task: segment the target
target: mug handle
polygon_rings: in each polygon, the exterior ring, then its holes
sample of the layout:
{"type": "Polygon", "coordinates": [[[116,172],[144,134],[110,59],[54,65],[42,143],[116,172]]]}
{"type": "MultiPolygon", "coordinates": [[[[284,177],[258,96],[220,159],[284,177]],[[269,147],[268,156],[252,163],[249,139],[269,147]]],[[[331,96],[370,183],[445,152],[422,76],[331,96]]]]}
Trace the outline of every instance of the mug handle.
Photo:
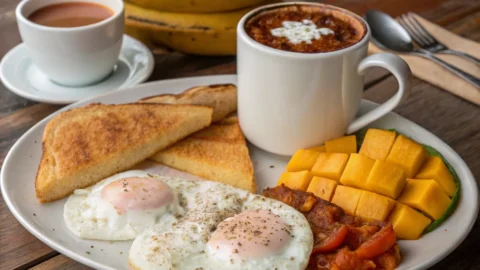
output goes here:
{"type": "Polygon", "coordinates": [[[398,90],[394,96],[379,106],[356,119],[348,126],[346,133],[349,134],[353,133],[359,130],[393,110],[402,100],[406,98],[410,90],[410,86],[412,74],[408,64],[403,59],[396,55],[389,53],[377,53],[369,56],[363,59],[360,63],[357,70],[358,73],[363,76],[367,68],[372,67],[383,67],[392,73],[397,79],[399,86],[398,90]]]}

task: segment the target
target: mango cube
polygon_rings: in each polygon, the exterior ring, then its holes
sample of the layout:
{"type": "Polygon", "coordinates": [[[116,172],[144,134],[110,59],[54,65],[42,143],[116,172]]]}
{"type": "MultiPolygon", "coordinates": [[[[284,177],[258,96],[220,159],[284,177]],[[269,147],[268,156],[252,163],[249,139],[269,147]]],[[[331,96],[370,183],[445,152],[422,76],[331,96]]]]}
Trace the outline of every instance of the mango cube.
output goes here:
{"type": "MultiPolygon", "coordinates": [[[[395,199],[399,196],[403,189],[406,183],[406,180],[404,172],[402,168],[396,165],[380,160],[376,160],[366,182],[367,190],[381,194],[389,197],[395,199]]],[[[348,163],[347,166],[348,169],[348,163]]]]}
{"type": "Polygon", "coordinates": [[[326,147],[324,145],[320,145],[322,146],[319,146],[308,148],[308,150],[311,150],[319,152],[326,152],[326,147]]]}
{"type": "Polygon", "coordinates": [[[375,163],[375,161],[365,156],[358,154],[355,153],[351,154],[346,166],[340,179],[341,184],[362,189],[367,189],[367,180],[371,170],[375,163]]]}
{"type": "Polygon", "coordinates": [[[361,195],[364,191],[359,189],[338,185],[336,189],[332,199],[331,202],[336,205],[342,208],[345,212],[349,214],[354,215],[355,212],[360,199],[361,195]]]}
{"type": "Polygon", "coordinates": [[[418,210],[422,211],[424,213],[435,220],[441,217],[447,209],[450,204],[451,200],[437,183],[435,180],[428,180],[408,179],[404,190],[398,199],[398,201],[418,210]]]}
{"type": "Polygon", "coordinates": [[[307,192],[311,192],[316,196],[324,200],[330,201],[337,185],[337,181],[329,179],[316,176],[314,176],[311,181],[308,187],[307,192]]]}
{"type": "Polygon", "coordinates": [[[351,136],[346,136],[330,140],[329,140],[325,142],[326,152],[333,153],[344,153],[348,154],[357,152],[357,145],[356,136],[354,135],[349,135],[351,136]]]}
{"type": "Polygon", "coordinates": [[[286,171],[293,172],[306,170],[310,170],[316,161],[318,156],[318,152],[313,150],[301,149],[300,149],[293,155],[286,167],[286,171]]]}
{"type": "Polygon", "coordinates": [[[366,156],[376,160],[385,160],[387,157],[394,143],[396,135],[395,131],[390,131],[378,129],[368,129],[361,147],[359,153],[366,156]]]}
{"type": "Polygon", "coordinates": [[[417,179],[432,179],[436,181],[449,197],[452,197],[455,192],[456,188],[456,184],[454,180],[452,175],[443,161],[440,157],[434,156],[430,156],[415,177],[417,179]]]}
{"type": "Polygon", "coordinates": [[[361,195],[355,213],[355,215],[366,220],[370,220],[374,219],[376,220],[385,221],[395,204],[395,201],[385,196],[380,195],[369,191],[364,191],[361,195]]]}
{"type": "Polygon", "coordinates": [[[318,157],[316,161],[311,170],[312,175],[317,176],[323,177],[335,180],[339,180],[342,173],[344,169],[348,159],[348,154],[342,153],[319,153],[318,157]]]}
{"type": "Polygon", "coordinates": [[[393,145],[389,155],[387,157],[386,161],[400,166],[404,169],[405,174],[407,178],[411,178],[415,176],[421,166],[428,156],[426,151],[423,146],[416,142],[400,134],[395,141],[393,145]]]}
{"type": "Polygon", "coordinates": [[[284,172],[280,177],[277,183],[278,187],[282,184],[292,189],[300,190],[305,192],[307,188],[310,183],[312,176],[309,171],[305,170],[306,171],[294,172],[284,172]]]}
{"type": "Polygon", "coordinates": [[[414,240],[419,239],[425,228],[433,221],[419,212],[406,205],[397,202],[389,217],[388,218],[388,222],[392,223],[393,228],[398,239],[414,240]]]}

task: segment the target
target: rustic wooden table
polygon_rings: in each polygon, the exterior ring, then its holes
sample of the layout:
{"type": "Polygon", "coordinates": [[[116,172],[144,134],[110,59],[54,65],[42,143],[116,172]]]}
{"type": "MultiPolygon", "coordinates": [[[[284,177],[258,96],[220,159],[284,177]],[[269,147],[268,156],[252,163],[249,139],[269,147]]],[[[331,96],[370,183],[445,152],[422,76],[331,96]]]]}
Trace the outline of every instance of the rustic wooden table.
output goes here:
{"type": "MultiPolygon", "coordinates": [[[[412,93],[395,111],[429,130],[451,146],[468,164],[478,182],[480,177],[480,108],[447,92],[418,79],[414,79],[412,93]]],[[[480,1],[474,0],[329,0],[325,2],[349,9],[361,15],[368,9],[379,9],[396,16],[408,11],[412,11],[462,36],[480,42],[480,1]]],[[[90,269],[51,249],[33,236],[20,225],[7,208],[2,198],[0,202],[0,269],[90,269]]],[[[2,163],[9,149],[22,134],[44,117],[61,108],[61,106],[38,103],[24,99],[12,93],[0,84],[0,159],[2,163]]],[[[211,57],[189,56],[172,53],[165,55],[155,55],[156,65],[150,81],[172,78],[218,74],[235,74],[235,57],[211,57]]],[[[433,268],[438,269],[480,269],[480,247],[477,242],[480,238],[480,223],[478,219],[470,235],[457,249],[433,268]]],[[[4,56],[9,50],[21,42],[14,15],[14,10],[19,0],[0,0],[0,57],[4,56]]],[[[395,79],[380,68],[368,72],[366,80],[364,98],[377,102],[382,102],[388,98],[397,87],[395,79]]]]}

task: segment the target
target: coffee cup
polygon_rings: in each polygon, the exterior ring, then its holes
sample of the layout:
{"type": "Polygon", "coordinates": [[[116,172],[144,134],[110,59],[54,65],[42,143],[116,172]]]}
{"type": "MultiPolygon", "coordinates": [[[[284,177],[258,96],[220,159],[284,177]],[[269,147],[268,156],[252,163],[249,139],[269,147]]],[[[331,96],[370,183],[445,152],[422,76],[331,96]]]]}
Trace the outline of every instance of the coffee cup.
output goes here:
{"type": "MultiPolygon", "coordinates": [[[[385,53],[366,56],[370,37],[370,30],[367,23],[359,16],[347,10],[329,5],[305,2],[294,2],[268,5],[253,10],[240,19],[237,29],[238,116],[241,127],[247,139],[256,146],[269,152],[282,155],[292,155],[296,150],[321,145],[327,140],[357,131],[391,111],[405,98],[409,88],[411,77],[411,72],[406,62],[396,55],[385,53]],[[364,83],[364,72],[371,67],[383,67],[392,73],[398,81],[399,87],[395,95],[387,101],[371,111],[355,118],[360,106],[364,83]],[[316,29],[311,20],[323,20],[328,24],[341,26],[336,31],[329,29],[316,29]],[[293,21],[274,21],[284,17],[277,13],[293,10],[293,21]],[[317,35],[300,42],[305,35],[297,33],[301,30],[310,33],[315,30],[317,35]],[[313,13],[306,16],[309,20],[297,16],[309,10],[313,13]],[[274,29],[268,29],[268,23],[277,24],[274,29]],[[336,37],[337,33],[348,33],[343,37],[336,37]],[[320,14],[327,14],[327,18],[322,18],[320,14]],[[321,40],[332,33],[334,35],[321,40]]],[[[284,13],[287,19],[289,13],[284,13]]]]}
{"type": "Polygon", "coordinates": [[[124,6],[122,0],[83,0],[79,2],[98,4],[110,9],[113,15],[96,23],[75,27],[55,27],[42,25],[29,20],[29,16],[39,9],[52,5],[66,3],[66,0],[24,0],[16,7],[16,16],[21,37],[28,50],[30,56],[34,64],[51,80],[56,83],[67,86],[82,86],[92,84],[105,78],[112,72],[118,59],[122,43],[124,27],[124,6]]]}

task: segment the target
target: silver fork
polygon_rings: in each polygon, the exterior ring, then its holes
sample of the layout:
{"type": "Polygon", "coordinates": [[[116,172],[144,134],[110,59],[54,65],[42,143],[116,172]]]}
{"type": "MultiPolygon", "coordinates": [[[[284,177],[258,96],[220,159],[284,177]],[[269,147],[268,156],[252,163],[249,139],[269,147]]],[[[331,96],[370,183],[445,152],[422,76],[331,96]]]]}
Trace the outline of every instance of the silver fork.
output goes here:
{"type": "Polygon", "coordinates": [[[480,59],[477,58],[469,54],[454,50],[448,48],[448,47],[437,40],[421,25],[415,17],[411,11],[406,14],[404,14],[399,17],[399,22],[407,31],[415,42],[423,49],[433,53],[449,54],[463,57],[480,65],[480,59]]]}

